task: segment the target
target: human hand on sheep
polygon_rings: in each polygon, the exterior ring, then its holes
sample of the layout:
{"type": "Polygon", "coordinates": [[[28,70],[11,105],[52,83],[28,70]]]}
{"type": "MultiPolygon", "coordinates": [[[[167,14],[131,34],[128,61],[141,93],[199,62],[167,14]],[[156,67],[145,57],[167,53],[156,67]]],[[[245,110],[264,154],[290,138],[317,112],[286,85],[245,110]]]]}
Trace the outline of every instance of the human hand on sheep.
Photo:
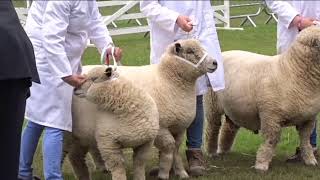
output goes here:
{"type": "Polygon", "coordinates": [[[177,25],[184,31],[186,32],[190,32],[193,28],[192,19],[187,16],[179,15],[176,21],[177,25]]]}
{"type": "Polygon", "coordinates": [[[76,88],[80,87],[87,79],[86,76],[80,75],[71,75],[69,76],[63,77],[62,80],[72,86],[76,88]]]}
{"type": "Polygon", "coordinates": [[[319,22],[315,19],[310,17],[303,17],[299,15],[295,17],[292,21],[292,25],[296,27],[300,30],[302,30],[308,27],[314,25],[318,25],[314,22],[319,22]]]}
{"type": "MultiPolygon", "coordinates": [[[[115,47],[114,50],[114,57],[116,61],[120,61],[122,57],[122,49],[118,47],[115,47]]],[[[106,50],[108,55],[112,55],[112,48],[109,48],[106,50]]]]}

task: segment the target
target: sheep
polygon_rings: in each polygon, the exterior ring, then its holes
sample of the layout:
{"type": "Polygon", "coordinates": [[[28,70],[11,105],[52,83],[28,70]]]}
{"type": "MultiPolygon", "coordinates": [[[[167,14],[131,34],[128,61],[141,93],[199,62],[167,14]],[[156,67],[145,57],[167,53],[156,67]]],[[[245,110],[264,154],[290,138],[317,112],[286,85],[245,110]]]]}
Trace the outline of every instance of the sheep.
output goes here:
{"type": "MultiPolygon", "coordinates": [[[[117,70],[120,75],[125,77],[137,86],[142,88],[149,93],[156,103],[159,113],[159,117],[160,129],[154,143],[159,150],[159,166],[158,179],[168,179],[170,169],[173,168],[175,174],[182,178],[189,178],[188,174],[185,170],[179,152],[179,147],[183,140],[183,136],[186,129],[192,122],[195,116],[196,100],[196,90],[195,85],[197,78],[208,72],[214,72],[217,67],[217,61],[208,55],[200,44],[198,40],[190,39],[178,41],[169,45],[164,54],[162,55],[160,64],[156,64],[136,67],[120,66],[117,70]]],[[[84,72],[98,66],[84,66],[84,72]]]]}
{"type": "Polygon", "coordinates": [[[114,72],[110,67],[106,69],[103,67],[101,72],[94,69],[87,74],[88,79],[75,93],[73,97],[72,106],[73,125],[72,134],[67,135],[64,150],[67,152],[74,171],[78,179],[82,180],[86,180],[90,179],[89,172],[84,160],[85,156],[89,149],[100,169],[107,167],[111,172],[113,180],[126,180],[126,174],[124,161],[124,157],[122,153],[122,148],[133,148],[134,180],[145,180],[145,164],[149,155],[153,142],[157,135],[159,128],[159,114],[155,103],[151,96],[142,89],[133,85],[130,81],[114,72]]]}
{"type": "Polygon", "coordinates": [[[300,32],[292,46],[285,52],[279,55],[273,56],[268,56],[242,51],[233,51],[223,52],[223,57],[225,72],[225,78],[226,88],[222,91],[217,93],[210,91],[204,97],[205,112],[208,126],[206,131],[207,143],[207,152],[211,155],[218,153],[225,153],[230,150],[235,136],[239,127],[244,127],[255,132],[260,131],[264,139],[264,143],[260,147],[257,152],[255,166],[256,170],[264,172],[268,170],[277,144],[280,138],[282,127],[292,126],[296,126],[300,137],[300,147],[302,151],[302,157],[306,165],[316,165],[317,161],[313,153],[309,140],[310,135],[315,123],[314,119],[316,115],[320,110],[320,27],[311,27],[300,32]],[[226,114],[226,118],[221,128],[221,115],[226,114]],[[221,129],[219,138],[219,129],[221,129]]]}

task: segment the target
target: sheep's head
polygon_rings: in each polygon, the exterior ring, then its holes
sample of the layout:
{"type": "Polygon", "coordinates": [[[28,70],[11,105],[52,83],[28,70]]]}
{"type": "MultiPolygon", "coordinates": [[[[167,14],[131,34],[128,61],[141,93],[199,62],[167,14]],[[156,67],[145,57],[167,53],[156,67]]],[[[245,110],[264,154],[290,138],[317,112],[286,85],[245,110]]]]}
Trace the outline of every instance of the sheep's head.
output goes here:
{"type": "Polygon", "coordinates": [[[86,95],[86,93],[93,83],[97,83],[106,81],[111,80],[118,77],[120,75],[110,67],[104,68],[106,67],[96,67],[98,68],[94,68],[87,73],[89,74],[86,74],[87,79],[85,83],[79,88],[75,89],[74,94],[80,97],[85,97],[86,95]]]}
{"type": "Polygon", "coordinates": [[[301,31],[297,37],[296,41],[299,43],[303,44],[305,46],[309,47],[313,49],[316,49],[320,54],[320,27],[318,26],[311,26],[301,31]]]}
{"type": "Polygon", "coordinates": [[[206,73],[209,72],[214,72],[217,68],[217,61],[209,55],[207,53],[198,40],[194,39],[190,39],[186,40],[181,40],[177,41],[170,45],[168,49],[167,48],[167,53],[169,50],[169,54],[174,55],[175,59],[179,64],[179,66],[187,66],[187,67],[199,72],[201,75],[206,73]]]}

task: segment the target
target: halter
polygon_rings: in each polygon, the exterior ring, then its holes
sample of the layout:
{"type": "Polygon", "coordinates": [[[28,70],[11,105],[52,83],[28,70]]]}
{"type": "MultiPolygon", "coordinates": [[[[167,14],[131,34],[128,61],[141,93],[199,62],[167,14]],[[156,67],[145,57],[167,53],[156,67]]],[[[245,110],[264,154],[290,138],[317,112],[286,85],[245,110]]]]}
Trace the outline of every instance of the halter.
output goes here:
{"type": "Polygon", "coordinates": [[[114,44],[110,43],[108,46],[104,47],[101,54],[100,59],[101,64],[105,66],[106,64],[108,68],[110,65],[110,61],[109,56],[107,52],[107,49],[111,47],[111,55],[113,62],[114,71],[118,70],[117,69],[117,66],[118,64],[119,63],[120,66],[120,62],[119,62],[117,63],[117,62],[114,56],[115,51],[115,47],[114,44]]]}
{"type": "Polygon", "coordinates": [[[208,55],[208,54],[206,51],[203,56],[201,58],[198,63],[195,64],[191,62],[186,59],[179,56],[175,55],[176,58],[196,68],[197,68],[201,65],[204,60],[208,55]]]}

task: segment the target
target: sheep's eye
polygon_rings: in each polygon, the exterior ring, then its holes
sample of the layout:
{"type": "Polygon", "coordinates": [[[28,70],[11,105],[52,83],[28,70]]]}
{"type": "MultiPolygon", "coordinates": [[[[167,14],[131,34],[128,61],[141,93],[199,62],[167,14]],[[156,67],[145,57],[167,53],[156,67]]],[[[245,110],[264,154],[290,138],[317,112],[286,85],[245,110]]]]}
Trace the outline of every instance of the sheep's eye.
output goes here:
{"type": "Polygon", "coordinates": [[[188,49],[187,52],[189,54],[193,54],[195,52],[191,49],[188,49]]]}
{"type": "Polygon", "coordinates": [[[94,81],[98,79],[98,77],[92,77],[91,80],[94,81]]]}

